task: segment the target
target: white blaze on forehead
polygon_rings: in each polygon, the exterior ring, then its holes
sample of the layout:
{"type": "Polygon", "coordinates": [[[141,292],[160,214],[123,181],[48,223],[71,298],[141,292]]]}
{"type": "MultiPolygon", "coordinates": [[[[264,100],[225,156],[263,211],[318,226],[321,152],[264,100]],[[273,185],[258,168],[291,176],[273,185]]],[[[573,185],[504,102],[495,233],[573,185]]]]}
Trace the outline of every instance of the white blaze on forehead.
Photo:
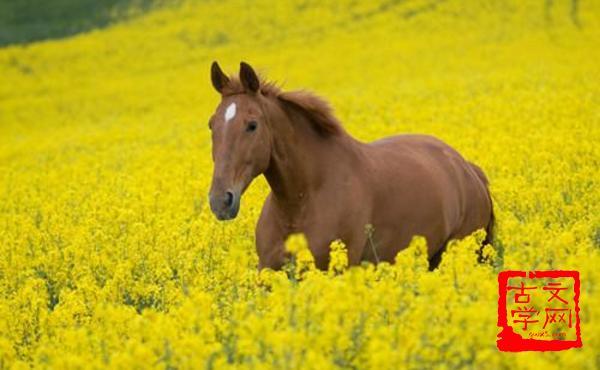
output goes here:
{"type": "Polygon", "coordinates": [[[236,103],[231,103],[226,109],[224,116],[226,122],[228,122],[235,117],[236,113],[236,103]]]}

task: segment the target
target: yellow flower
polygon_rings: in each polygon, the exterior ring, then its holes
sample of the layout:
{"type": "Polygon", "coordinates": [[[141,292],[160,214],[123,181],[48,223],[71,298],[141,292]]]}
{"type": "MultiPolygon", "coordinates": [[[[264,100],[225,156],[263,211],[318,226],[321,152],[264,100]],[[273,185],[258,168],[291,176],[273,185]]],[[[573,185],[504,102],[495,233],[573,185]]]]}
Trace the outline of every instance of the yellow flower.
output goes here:
{"type": "Polygon", "coordinates": [[[342,273],[348,266],[348,259],[347,250],[345,244],[341,240],[337,240],[332,242],[330,248],[330,258],[328,271],[330,275],[336,275],[342,273]]]}

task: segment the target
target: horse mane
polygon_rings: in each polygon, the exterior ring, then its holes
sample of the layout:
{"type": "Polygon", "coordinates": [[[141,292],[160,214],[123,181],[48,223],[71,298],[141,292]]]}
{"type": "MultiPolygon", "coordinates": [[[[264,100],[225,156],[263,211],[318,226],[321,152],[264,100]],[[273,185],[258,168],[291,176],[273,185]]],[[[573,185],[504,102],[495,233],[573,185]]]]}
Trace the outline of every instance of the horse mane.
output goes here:
{"type": "MultiPolygon", "coordinates": [[[[343,132],[342,125],[333,113],[333,110],[327,101],[311,92],[304,90],[288,91],[284,91],[274,82],[265,80],[261,78],[260,91],[264,96],[274,98],[299,110],[305,115],[319,133],[325,136],[337,135],[343,132]]],[[[222,94],[225,96],[245,93],[245,88],[237,76],[230,76],[228,82],[223,88],[222,94]]]]}

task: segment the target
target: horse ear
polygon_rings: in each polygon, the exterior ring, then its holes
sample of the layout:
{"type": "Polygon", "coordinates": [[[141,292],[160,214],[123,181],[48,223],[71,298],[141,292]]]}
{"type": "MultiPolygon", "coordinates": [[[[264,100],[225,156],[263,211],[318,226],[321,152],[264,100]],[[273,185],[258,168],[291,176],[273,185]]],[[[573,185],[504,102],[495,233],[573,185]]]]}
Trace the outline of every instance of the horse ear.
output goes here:
{"type": "Polygon", "coordinates": [[[212,65],[211,66],[211,79],[213,87],[218,91],[216,92],[222,93],[222,91],[225,85],[229,82],[229,78],[225,75],[216,61],[213,61],[212,65]]]}
{"type": "Polygon", "coordinates": [[[240,70],[239,74],[240,80],[245,89],[252,92],[257,92],[260,86],[259,78],[251,66],[244,62],[240,62],[240,70]]]}

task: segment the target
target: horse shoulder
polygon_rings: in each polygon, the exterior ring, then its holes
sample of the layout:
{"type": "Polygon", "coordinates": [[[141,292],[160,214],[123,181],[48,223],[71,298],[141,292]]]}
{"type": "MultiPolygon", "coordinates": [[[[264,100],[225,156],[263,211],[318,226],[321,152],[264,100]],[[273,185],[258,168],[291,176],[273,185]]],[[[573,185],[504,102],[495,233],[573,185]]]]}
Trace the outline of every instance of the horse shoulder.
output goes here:
{"type": "Polygon", "coordinates": [[[259,269],[265,268],[280,269],[284,264],[286,256],[284,244],[286,236],[282,229],[279,220],[275,214],[275,210],[273,206],[272,194],[269,194],[263,205],[260,215],[258,219],[255,231],[255,241],[258,257],[259,255],[259,269]]]}

